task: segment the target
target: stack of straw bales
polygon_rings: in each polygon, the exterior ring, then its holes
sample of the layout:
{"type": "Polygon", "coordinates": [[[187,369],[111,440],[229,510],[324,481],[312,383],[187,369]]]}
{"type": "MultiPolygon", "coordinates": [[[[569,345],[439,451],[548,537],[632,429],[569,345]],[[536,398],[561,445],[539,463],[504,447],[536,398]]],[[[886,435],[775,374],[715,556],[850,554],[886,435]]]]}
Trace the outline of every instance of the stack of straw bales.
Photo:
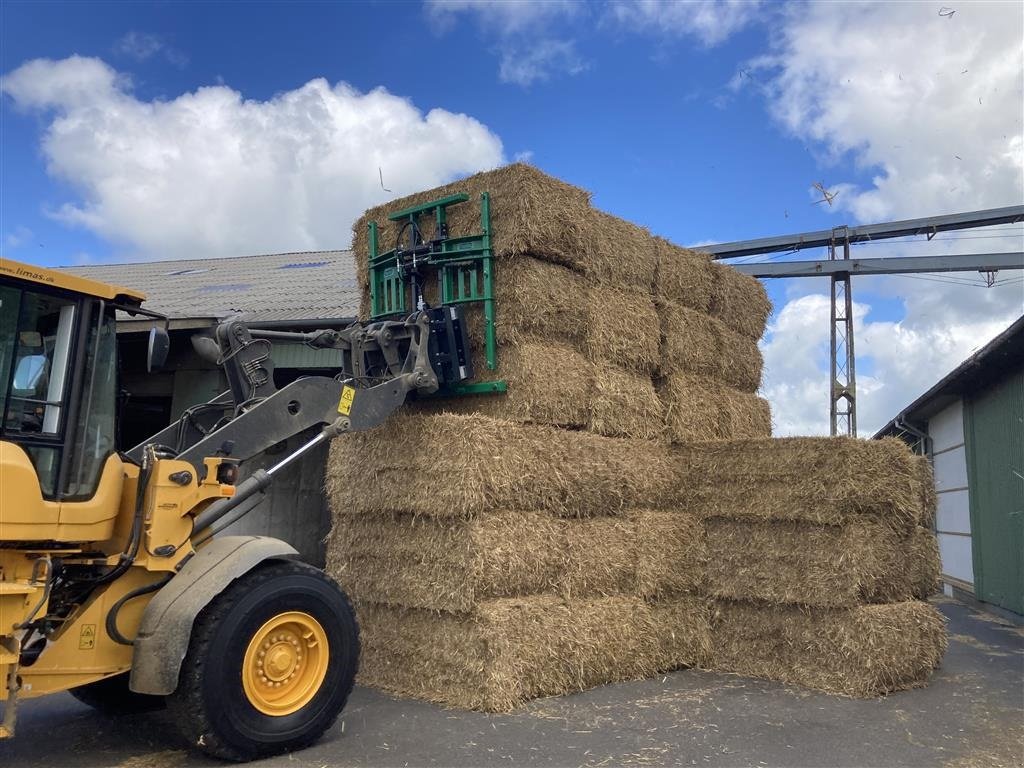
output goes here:
{"type": "MultiPolygon", "coordinates": [[[[522,165],[514,165],[369,210],[355,226],[355,249],[368,303],[366,222],[378,221],[383,248],[390,248],[396,234],[387,213],[455,192],[492,193],[499,370],[488,372],[481,355],[484,321],[479,309],[470,309],[468,322],[479,376],[509,381],[508,394],[417,402],[376,431],[342,437],[332,445],[327,482],[335,523],[328,545],[328,567],[354,598],[364,640],[361,675],[364,684],[457,707],[505,711],[528,699],[695,665],[781,679],[860,696],[916,684],[936,665],[945,639],[940,618],[918,598],[931,588],[937,572],[934,541],[925,531],[934,505],[923,468],[899,443],[815,439],[771,441],[768,405],[756,396],[762,366],[756,344],[771,308],[759,283],[590,207],[588,194],[522,165]]],[[[449,225],[456,236],[479,229],[478,208],[468,202],[450,210],[449,225]]]]}

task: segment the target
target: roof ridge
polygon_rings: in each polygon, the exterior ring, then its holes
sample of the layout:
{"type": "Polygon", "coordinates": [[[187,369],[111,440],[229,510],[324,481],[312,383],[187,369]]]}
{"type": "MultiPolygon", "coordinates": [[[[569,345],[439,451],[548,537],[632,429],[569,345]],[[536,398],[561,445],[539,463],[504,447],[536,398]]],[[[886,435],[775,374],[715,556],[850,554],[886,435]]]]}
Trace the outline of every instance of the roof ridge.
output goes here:
{"type": "Polygon", "coordinates": [[[59,265],[57,269],[74,269],[72,270],[121,266],[135,266],[165,264],[180,264],[190,262],[208,263],[212,261],[222,261],[271,257],[297,256],[331,254],[350,254],[354,251],[350,249],[327,249],[323,250],[252,254],[247,255],[216,257],[179,259],[146,260],[126,262],[113,262],[93,264],[71,265],[59,265]]]}

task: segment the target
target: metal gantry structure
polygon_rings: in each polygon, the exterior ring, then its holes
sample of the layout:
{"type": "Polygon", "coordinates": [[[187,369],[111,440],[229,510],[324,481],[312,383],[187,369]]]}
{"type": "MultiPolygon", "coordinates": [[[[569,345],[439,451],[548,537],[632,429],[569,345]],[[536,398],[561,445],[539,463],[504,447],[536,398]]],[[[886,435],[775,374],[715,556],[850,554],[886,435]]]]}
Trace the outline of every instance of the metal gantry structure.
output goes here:
{"type": "MultiPolygon", "coordinates": [[[[856,437],[857,429],[854,325],[851,278],[849,271],[838,271],[831,274],[830,337],[830,422],[832,435],[843,433],[856,437]]],[[[843,262],[848,264],[850,259],[850,241],[848,228],[844,226],[833,230],[828,249],[830,261],[837,262],[840,247],[843,262]]]]}
{"type": "Polygon", "coordinates": [[[841,226],[831,229],[750,240],[701,246],[701,250],[711,253],[717,259],[798,251],[816,247],[827,247],[828,259],[817,261],[760,262],[731,265],[742,272],[760,278],[804,277],[829,277],[831,286],[830,339],[830,430],[833,435],[857,436],[856,368],[851,277],[860,274],[899,274],[977,271],[986,275],[991,286],[995,272],[1006,269],[1024,269],[1024,252],[957,254],[926,257],[905,257],[853,259],[850,245],[909,236],[925,236],[929,241],[940,232],[1024,222],[1024,205],[992,209],[859,226],[841,226]]]}

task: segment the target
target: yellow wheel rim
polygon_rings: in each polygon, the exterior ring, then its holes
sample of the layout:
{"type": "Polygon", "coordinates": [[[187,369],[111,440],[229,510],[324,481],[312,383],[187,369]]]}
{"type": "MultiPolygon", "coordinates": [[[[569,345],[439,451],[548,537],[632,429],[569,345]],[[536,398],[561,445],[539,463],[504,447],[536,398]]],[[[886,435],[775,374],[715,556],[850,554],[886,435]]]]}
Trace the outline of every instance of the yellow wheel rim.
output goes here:
{"type": "Polygon", "coordinates": [[[270,618],[253,636],[244,655],[242,675],[243,688],[248,700],[258,711],[271,716],[284,716],[298,711],[316,695],[325,679],[328,665],[329,649],[326,632],[315,618],[303,612],[286,612],[270,618]]]}

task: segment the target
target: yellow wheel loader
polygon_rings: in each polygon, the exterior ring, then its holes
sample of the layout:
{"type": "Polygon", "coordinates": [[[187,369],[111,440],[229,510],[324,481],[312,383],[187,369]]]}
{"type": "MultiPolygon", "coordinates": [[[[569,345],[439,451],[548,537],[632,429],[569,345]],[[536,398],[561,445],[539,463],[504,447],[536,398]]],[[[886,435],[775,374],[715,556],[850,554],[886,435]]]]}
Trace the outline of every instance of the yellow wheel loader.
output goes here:
{"type": "Polygon", "coordinates": [[[377,259],[374,268],[395,301],[397,289],[411,287],[415,310],[344,329],[297,333],[253,329],[238,321],[222,323],[212,335],[192,337],[197,351],[224,368],[229,389],[209,402],[190,407],[179,420],[132,449],[119,451],[115,443],[118,398],[117,313],[153,317],[148,351],[150,371],[162,364],[168,348],[166,319],[143,308],[141,293],[0,258],[0,666],[1,738],[14,735],[18,701],[66,690],[87,704],[111,712],[168,706],[191,744],[221,758],[243,760],[300,748],[318,738],[336,720],[352,688],[359,655],[358,627],[346,594],[327,574],[301,562],[289,544],[267,537],[217,535],[257,503],[277,472],[326,439],[379,425],[411,395],[474,390],[462,308],[457,302],[428,308],[422,294],[421,270],[434,258],[451,277],[486,255],[488,324],[492,324],[489,230],[482,250],[450,256],[446,226],[428,243],[419,235],[418,216],[431,211],[441,220],[448,200],[410,212],[409,243],[377,259]],[[309,377],[275,388],[270,348],[277,338],[340,351],[342,364],[336,377],[309,377]],[[303,445],[272,467],[245,475],[245,462],[291,436],[308,436],[303,445]]]}

